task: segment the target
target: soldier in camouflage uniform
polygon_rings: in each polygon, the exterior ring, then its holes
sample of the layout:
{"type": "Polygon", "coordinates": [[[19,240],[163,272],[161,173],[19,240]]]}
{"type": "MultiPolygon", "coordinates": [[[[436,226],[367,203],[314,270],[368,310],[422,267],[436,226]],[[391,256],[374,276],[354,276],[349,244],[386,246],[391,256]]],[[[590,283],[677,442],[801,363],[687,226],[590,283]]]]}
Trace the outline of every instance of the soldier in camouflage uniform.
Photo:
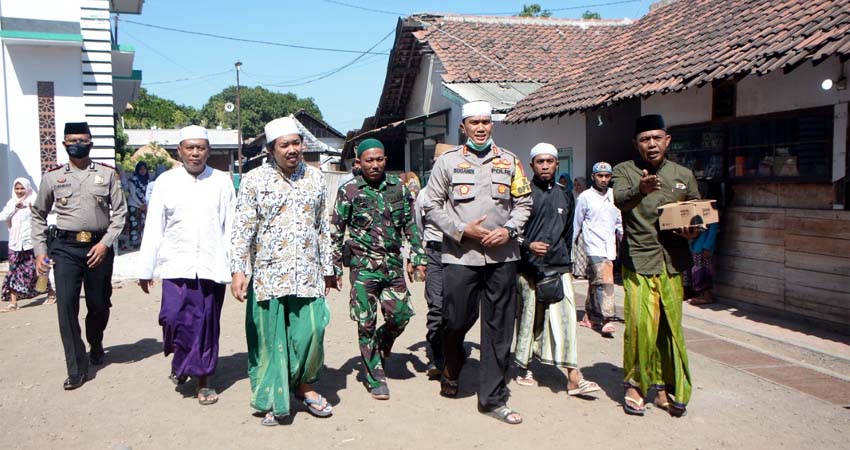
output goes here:
{"type": "Polygon", "coordinates": [[[357,147],[357,160],[363,172],[339,188],[331,222],[335,273],[338,278],[337,285],[341,288],[343,249],[346,228],[349,228],[350,239],[346,244],[350,250],[350,315],[352,320],[357,321],[360,351],[367,378],[368,386],[373,397],[382,401],[390,398],[383,366],[395,340],[402,332],[414,313],[404,277],[404,267],[401,249],[404,236],[411,244],[411,260],[406,269],[410,276],[415,269],[421,278],[425,277],[426,259],[412,213],[413,197],[397,176],[384,174],[386,160],[383,144],[375,139],[367,139],[357,147]],[[384,316],[384,323],[380,328],[376,328],[378,304],[384,316]]]}

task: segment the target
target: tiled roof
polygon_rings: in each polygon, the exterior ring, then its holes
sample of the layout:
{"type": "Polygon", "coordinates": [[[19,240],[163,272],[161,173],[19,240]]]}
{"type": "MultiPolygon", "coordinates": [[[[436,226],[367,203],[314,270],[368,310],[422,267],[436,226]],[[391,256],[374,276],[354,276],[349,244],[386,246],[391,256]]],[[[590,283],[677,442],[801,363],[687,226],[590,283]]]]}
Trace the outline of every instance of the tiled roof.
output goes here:
{"type": "Polygon", "coordinates": [[[561,77],[549,83],[521,101],[507,117],[509,122],[520,122],[557,116],[641,96],[678,91],[718,80],[753,74],[762,75],[778,69],[790,70],[807,61],[819,62],[832,55],[850,56],[850,0],[679,0],[654,10],[627,28],[619,30],[605,45],[592,50],[576,64],[570,66],[561,77]]]}
{"type": "Polygon", "coordinates": [[[412,32],[420,44],[428,46],[439,58],[445,70],[442,80],[449,83],[458,82],[546,82],[556,77],[565,69],[591,50],[605,45],[617,33],[622,31],[622,26],[632,22],[628,20],[596,20],[448,15],[423,15],[411,16],[424,25],[424,29],[412,32]]]}

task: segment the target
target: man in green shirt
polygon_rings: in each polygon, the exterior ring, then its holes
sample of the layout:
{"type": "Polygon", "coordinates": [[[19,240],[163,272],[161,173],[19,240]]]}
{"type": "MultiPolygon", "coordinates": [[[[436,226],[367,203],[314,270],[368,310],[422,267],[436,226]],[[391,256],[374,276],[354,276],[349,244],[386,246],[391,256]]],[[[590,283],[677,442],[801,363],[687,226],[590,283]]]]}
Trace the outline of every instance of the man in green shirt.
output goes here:
{"type": "Polygon", "coordinates": [[[658,207],[669,203],[700,198],[692,171],[664,158],[671,140],[661,115],[646,115],[637,120],[633,143],[640,155],[633,160],[624,162],[614,168],[613,177],[615,205],[622,211],[625,238],[623,242],[623,283],[625,291],[624,380],[626,391],[623,407],[627,414],[643,415],[645,411],[643,400],[650,388],[656,389],[655,404],[675,416],[684,415],[691,391],[691,382],[687,356],[681,326],[683,292],[681,272],[690,269],[691,262],[688,241],[700,232],[696,227],[674,231],[660,231],[658,227],[658,207]]]}

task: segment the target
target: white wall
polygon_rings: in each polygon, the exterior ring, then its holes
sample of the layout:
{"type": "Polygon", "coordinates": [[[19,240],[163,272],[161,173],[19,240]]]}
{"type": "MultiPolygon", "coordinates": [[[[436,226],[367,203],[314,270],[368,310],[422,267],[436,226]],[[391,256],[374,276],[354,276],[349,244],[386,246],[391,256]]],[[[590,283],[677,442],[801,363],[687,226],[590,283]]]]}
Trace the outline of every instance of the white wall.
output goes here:
{"type": "Polygon", "coordinates": [[[452,107],[454,104],[442,95],[442,80],[441,76],[445,71],[438,58],[431,54],[422,56],[419,72],[417,75],[410,98],[407,104],[407,109],[405,113],[405,118],[410,118],[452,107]]]}
{"type": "Polygon", "coordinates": [[[497,145],[508,149],[515,153],[525,165],[527,170],[530,162],[529,154],[532,147],[539,142],[547,142],[558,148],[573,147],[573,170],[572,177],[581,176],[587,171],[585,120],[584,114],[565,115],[558,118],[512,125],[498,122],[494,125],[493,136],[494,141],[497,145]]]}
{"type": "Polygon", "coordinates": [[[0,0],[0,8],[4,17],[25,18],[32,19],[57,21],[78,22],[80,19],[80,2],[75,0],[39,0],[35,1],[17,0],[0,0]]]}
{"type": "Polygon", "coordinates": [[[673,126],[711,121],[712,105],[712,89],[709,85],[701,88],[688,89],[686,91],[661,95],[655,95],[643,100],[641,104],[641,114],[659,114],[663,116],[667,126],[673,126]]]}
{"type": "MultiPolygon", "coordinates": [[[[80,47],[25,46],[9,45],[5,47],[5,86],[9,115],[8,119],[9,133],[9,180],[19,176],[29,177],[37,187],[41,180],[38,110],[37,81],[50,81],[54,82],[55,108],[55,123],[57,134],[57,140],[61,140],[63,127],[65,122],[86,120],[82,93],[81,60],[80,47]]],[[[60,163],[68,160],[61,142],[57,142],[57,156],[60,163]]]]}
{"type": "MultiPolygon", "coordinates": [[[[850,100],[850,88],[839,92],[835,87],[825,92],[821,87],[821,83],[826,77],[836,81],[842,69],[838,58],[831,58],[816,67],[809,63],[805,63],[788,74],[784,74],[782,70],[776,70],[762,77],[749,75],[737,84],[737,108],[736,115],[739,117],[831,105],[850,100]]],[[[845,76],[850,76],[850,63],[846,63],[844,70],[845,76]]]]}

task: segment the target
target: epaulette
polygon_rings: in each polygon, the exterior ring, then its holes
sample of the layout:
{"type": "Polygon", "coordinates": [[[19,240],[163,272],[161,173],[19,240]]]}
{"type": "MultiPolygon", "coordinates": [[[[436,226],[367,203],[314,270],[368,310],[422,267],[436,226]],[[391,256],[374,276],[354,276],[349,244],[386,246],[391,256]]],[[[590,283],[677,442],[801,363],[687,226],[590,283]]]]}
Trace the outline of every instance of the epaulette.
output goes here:
{"type": "Polygon", "coordinates": [[[466,146],[464,145],[458,145],[450,149],[445,151],[443,154],[446,154],[452,152],[456,152],[461,150],[466,146]]]}
{"type": "Polygon", "coordinates": [[[46,173],[49,173],[57,170],[62,168],[64,166],[61,164],[57,164],[57,165],[50,169],[48,169],[46,173]]]}
{"type": "Polygon", "coordinates": [[[106,167],[112,170],[116,170],[116,168],[115,167],[108,164],[107,164],[100,162],[94,162],[94,164],[95,164],[106,167]]]}

